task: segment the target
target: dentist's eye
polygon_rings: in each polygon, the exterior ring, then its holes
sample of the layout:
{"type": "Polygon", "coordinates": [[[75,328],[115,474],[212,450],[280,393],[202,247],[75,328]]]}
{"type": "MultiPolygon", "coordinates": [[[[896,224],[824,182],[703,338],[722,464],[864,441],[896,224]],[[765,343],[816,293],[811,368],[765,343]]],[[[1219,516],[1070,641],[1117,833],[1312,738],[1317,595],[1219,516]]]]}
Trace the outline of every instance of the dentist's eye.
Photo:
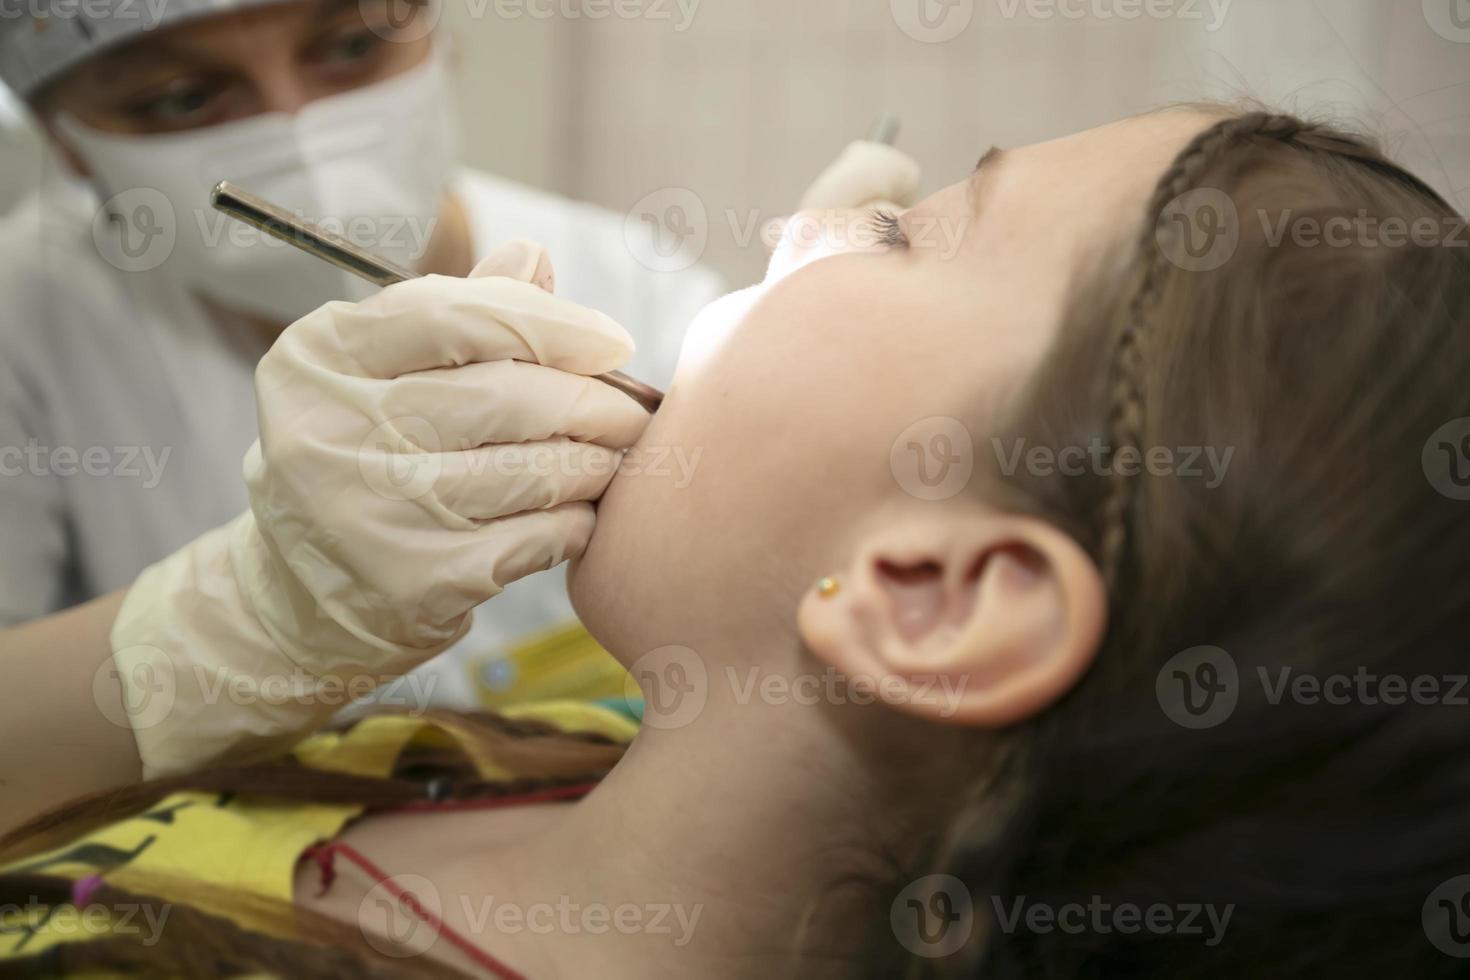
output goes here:
{"type": "Polygon", "coordinates": [[[218,113],[223,94],[221,85],[188,82],[169,85],[161,91],[134,98],[123,105],[123,111],[136,126],[151,131],[165,131],[189,128],[213,121],[218,113]]]}
{"type": "Polygon", "coordinates": [[[878,244],[888,248],[905,249],[910,248],[910,241],[897,213],[879,208],[870,212],[869,223],[876,233],[878,244]]]}
{"type": "Polygon", "coordinates": [[[324,40],[319,46],[317,53],[319,59],[325,66],[338,68],[353,66],[376,54],[385,42],[378,36],[368,30],[352,30],[324,40]]]}

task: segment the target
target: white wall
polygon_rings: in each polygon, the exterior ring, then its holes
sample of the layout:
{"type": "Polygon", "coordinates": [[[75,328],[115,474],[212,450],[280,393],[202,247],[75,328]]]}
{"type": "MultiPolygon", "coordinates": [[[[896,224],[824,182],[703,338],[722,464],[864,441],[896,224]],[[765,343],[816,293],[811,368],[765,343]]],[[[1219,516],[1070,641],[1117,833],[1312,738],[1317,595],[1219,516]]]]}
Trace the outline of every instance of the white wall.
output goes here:
{"type": "Polygon", "coordinates": [[[990,144],[1017,145],[1063,134],[1170,101],[1250,95],[1287,107],[1327,112],[1387,136],[1391,148],[1465,208],[1470,194],[1470,28],[1450,39],[1435,32],[1426,13],[1439,3],[1442,28],[1456,3],[1470,16],[1470,0],[1084,0],[700,0],[685,31],[675,0],[628,0],[625,8],[650,12],[641,18],[532,17],[528,11],[607,11],[612,0],[508,0],[497,9],[495,0],[448,0],[466,75],[467,156],[471,162],[623,211],[664,186],[688,187],[704,202],[711,220],[707,258],[736,280],[758,276],[764,260],[759,245],[742,248],[737,232],[752,213],[772,217],[790,208],[809,179],[850,139],[866,132],[881,111],[895,111],[906,123],[901,145],[924,161],[933,187],[956,180],[990,144]],[[966,29],[943,44],[915,40],[897,22],[922,2],[944,12],[946,3],[966,29]],[[1147,9],[1176,10],[1169,18],[1065,17],[1059,11],[1147,9]]]}
{"type": "Polygon", "coordinates": [[[463,122],[463,156],[485,170],[549,189],[566,188],[568,175],[558,160],[564,114],[558,109],[572,101],[564,88],[563,55],[568,36],[563,22],[528,18],[488,20],[475,15],[483,6],[471,0],[446,0],[442,25],[454,49],[458,86],[457,99],[463,122]]]}

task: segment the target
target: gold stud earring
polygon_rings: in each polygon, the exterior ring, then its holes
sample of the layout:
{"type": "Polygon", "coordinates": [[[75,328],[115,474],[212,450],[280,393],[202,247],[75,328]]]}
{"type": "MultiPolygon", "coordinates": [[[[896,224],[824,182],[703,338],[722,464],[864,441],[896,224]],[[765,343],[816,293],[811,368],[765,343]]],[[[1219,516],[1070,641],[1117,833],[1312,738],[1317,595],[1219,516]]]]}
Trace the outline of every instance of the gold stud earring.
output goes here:
{"type": "Polygon", "coordinates": [[[824,577],[818,581],[816,588],[818,595],[823,599],[830,599],[836,596],[840,590],[840,586],[837,580],[831,577],[824,577]]]}

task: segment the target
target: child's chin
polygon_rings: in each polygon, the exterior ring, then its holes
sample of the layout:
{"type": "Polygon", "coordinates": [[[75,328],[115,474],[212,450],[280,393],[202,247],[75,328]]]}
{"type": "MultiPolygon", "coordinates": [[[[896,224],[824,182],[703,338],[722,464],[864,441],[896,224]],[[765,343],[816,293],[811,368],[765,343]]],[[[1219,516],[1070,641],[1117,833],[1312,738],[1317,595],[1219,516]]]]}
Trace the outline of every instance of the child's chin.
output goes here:
{"type": "Polygon", "coordinates": [[[605,565],[597,558],[597,534],[595,530],[586,552],[568,562],[566,568],[566,577],[568,597],[577,616],[590,631],[599,620],[602,609],[609,600],[609,592],[614,591],[607,575],[599,575],[598,570],[605,565]]]}

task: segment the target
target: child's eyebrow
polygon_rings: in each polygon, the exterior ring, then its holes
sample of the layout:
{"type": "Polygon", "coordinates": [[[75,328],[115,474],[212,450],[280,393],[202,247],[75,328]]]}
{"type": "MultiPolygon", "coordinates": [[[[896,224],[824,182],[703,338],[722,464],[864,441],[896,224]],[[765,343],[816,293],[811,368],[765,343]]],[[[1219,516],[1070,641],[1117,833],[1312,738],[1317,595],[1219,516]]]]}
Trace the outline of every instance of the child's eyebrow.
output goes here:
{"type": "Polygon", "coordinates": [[[971,202],[972,210],[978,211],[982,202],[982,186],[986,174],[1003,158],[1007,151],[997,146],[992,146],[980,158],[969,180],[967,191],[971,202]]]}

